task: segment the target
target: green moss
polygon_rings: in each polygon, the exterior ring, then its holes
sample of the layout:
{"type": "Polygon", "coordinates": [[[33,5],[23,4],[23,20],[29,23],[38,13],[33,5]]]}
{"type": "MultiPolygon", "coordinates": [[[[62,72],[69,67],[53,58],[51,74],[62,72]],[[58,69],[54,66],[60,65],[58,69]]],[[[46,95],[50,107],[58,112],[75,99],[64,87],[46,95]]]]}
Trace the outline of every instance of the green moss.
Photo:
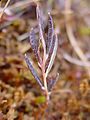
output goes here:
{"type": "Polygon", "coordinates": [[[40,96],[36,98],[35,101],[36,104],[40,104],[45,103],[46,99],[45,100],[45,96],[40,96]]]}
{"type": "Polygon", "coordinates": [[[90,35],[90,28],[85,27],[81,27],[80,29],[79,27],[79,31],[81,35],[90,35]]]}

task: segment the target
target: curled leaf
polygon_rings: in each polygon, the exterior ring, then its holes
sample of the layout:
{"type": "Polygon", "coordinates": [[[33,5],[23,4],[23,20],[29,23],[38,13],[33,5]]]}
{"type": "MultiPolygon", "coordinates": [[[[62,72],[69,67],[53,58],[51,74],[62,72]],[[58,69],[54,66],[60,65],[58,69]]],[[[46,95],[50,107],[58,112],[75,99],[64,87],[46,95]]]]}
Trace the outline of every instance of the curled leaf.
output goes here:
{"type": "Polygon", "coordinates": [[[49,53],[46,55],[48,55],[46,63],[45,70],[45,72],[49,64],[51,58],[51,54],[52,55],[55,43],[55,34],[53,37],[52,45],[51,45],[49,53]]]}
{"type": "Polygon", "coordinates": [[[48,84],[48,89],[50,92],[56,83],[58,79],[59,75],[59,73],[57,73],[56,77],[53,79],[49,79],[48,82],[47,86],[48,84]]]}
{"type": "Polygon", "coordinates": [[[39,84],[42,89],[43,89],[43,86],[40,79],[32,65],[27,55],[25,53],[25,60],[31,72],[35,79],[39,84]]]}
{"type": "Polygon", "coordinates": [[[53,50],[53,52],[51,56],[49,64],[46,71],[46,76],[47,78],[48,74],[50,71],[53,65],[55,58],[57,50],[58,44],[58,39],[56,34],[55,37],[55,44],[53,50]]]}

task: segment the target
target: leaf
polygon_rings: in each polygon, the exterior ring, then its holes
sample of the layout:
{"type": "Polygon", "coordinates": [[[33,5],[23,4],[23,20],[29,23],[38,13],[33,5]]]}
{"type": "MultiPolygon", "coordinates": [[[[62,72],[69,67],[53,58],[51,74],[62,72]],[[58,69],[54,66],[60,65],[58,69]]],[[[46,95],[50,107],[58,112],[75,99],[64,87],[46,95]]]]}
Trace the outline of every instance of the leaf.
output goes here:
{"type": "Polygon", "coordinates": [[[37,19],[38,21],[41,25],[41,29],[44,30],[45,24],[44,25],[43,15],[39,8],[38,4],[37,7],[36,11],[37,15],[37,19]]]}
{"type": "Polygon", "coordinates": [[[50,92],[56,83],[58,79],[59,75],[59,73],[57,73],[56,77],[53,79],[49,79],[47,80],[48,84],[47,82],[48,88],[48,89],[50,92]]]}
{"type": "Polygon", "coordinates": [[[39,24],[39,31],[40,37],[44,51],[44,56],[46,53],[46,46],[43,34],[42,24],[42,20],[39,8],[38,4],[37,6],[37,17],[39,24]]]}
{"type": "Polygon", "coordinates": [[[36,38],[35,33],[33,27],[30,32],[30,44],[33,51],[37,60],[40,62],[40,58],[38,52],[39,42],[36,38]]]}
{"type": "Polygon", "coordinates": [[[39,44],[39,42],[36,38],[35,32],[33,28],[32,27],[30,34],[30,38],[31,38],[30,42],[31,42],[33,46],[34,44],[35,49],[38,50],[39,44]]]}
{"type": "Polygon", "coordinates": [[[45,72],[49,64],[51,58],[51,54],[52,55],[55,43],[55,35],[53,36],[52,47],[51,45],[50,50],[48,54],[47,53],[48,56],[46,61],[45,70],[45,72]]]}
{"type": "Polygon", "coordinates": [[[58,39],[56,34],[55,37],[55,44],[52,55],[51,56],[49,64],[46,71],[46,78],[51,69],[53,65],[55,58],[57,50],[58,44],[58,39]]]}
{"type": "Polygon", "coordinates": [[[35,79],[39,84],[42,89],[43,89],[43,86],[40,79],[32,65],[27,55],[25,53],[25,60],[31,72],[35,79]]]}
{"type": "Polygon", "coordinates": [[[48,30],[47,43],[47,52],[49,53],[50,50],[52,46],[53,38],[54,33],[53,22],[52,18],[50,14],[50,13],[47,14],[49,15],[48,22],[48,30]]]}

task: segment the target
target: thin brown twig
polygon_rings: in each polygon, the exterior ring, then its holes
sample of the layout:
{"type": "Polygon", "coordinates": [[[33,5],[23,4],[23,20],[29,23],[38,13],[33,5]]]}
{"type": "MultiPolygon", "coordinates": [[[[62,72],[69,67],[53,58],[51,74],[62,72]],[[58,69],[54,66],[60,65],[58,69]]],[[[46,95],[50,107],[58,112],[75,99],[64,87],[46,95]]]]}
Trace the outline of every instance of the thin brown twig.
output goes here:
{"type": "MultiPolygon", "coordinates": [[[[66,0],[65,9],[65,15],[66,25],[66,29],[68,36],[70,42],[73,48],[78,56],[83,62],[84,65],[87,61],[88,63],[88,61],[83,52],[79,46],[77,42],[75,37],[74,36],[71,24],[70,25],[69,21],[71,18],[70,12],[71,14],[70,10],[71,12],[70,6],[71,8],[71,0],[66,0]]],[[[87,71],[88,76],[90,77],[90,68],[86,66],[85,67],[85,68],[87,71]]]]}

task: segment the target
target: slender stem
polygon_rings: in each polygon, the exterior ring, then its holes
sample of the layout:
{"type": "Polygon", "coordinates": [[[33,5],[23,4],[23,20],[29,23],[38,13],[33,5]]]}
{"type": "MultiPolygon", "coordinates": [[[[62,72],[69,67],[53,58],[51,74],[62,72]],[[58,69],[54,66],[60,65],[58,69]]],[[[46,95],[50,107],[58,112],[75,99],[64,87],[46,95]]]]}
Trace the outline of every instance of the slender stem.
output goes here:
{"type": "Polygon", "coordinates": [[[43,56],[42,68],[43,81],[44,81],[45,92],[47,100],[48,102],[49,98],[49,94],[47,84],[46,78],[45,67],[45,62],[46,58],[45,60],[43,56]]]}
{"type": "Polygon", "coordinates": [[[47,83],[45,75],[44,76],[44,84],[46,95],[47,103],[49,99],[49,94],[47,86],[47,83]]]}
{"type": "Polygon", "coordinates": [[[46,78],[45,69],[45,60],[43,58],[42,70],[43,77],[45,90],[48,91],[46,78]]]}

